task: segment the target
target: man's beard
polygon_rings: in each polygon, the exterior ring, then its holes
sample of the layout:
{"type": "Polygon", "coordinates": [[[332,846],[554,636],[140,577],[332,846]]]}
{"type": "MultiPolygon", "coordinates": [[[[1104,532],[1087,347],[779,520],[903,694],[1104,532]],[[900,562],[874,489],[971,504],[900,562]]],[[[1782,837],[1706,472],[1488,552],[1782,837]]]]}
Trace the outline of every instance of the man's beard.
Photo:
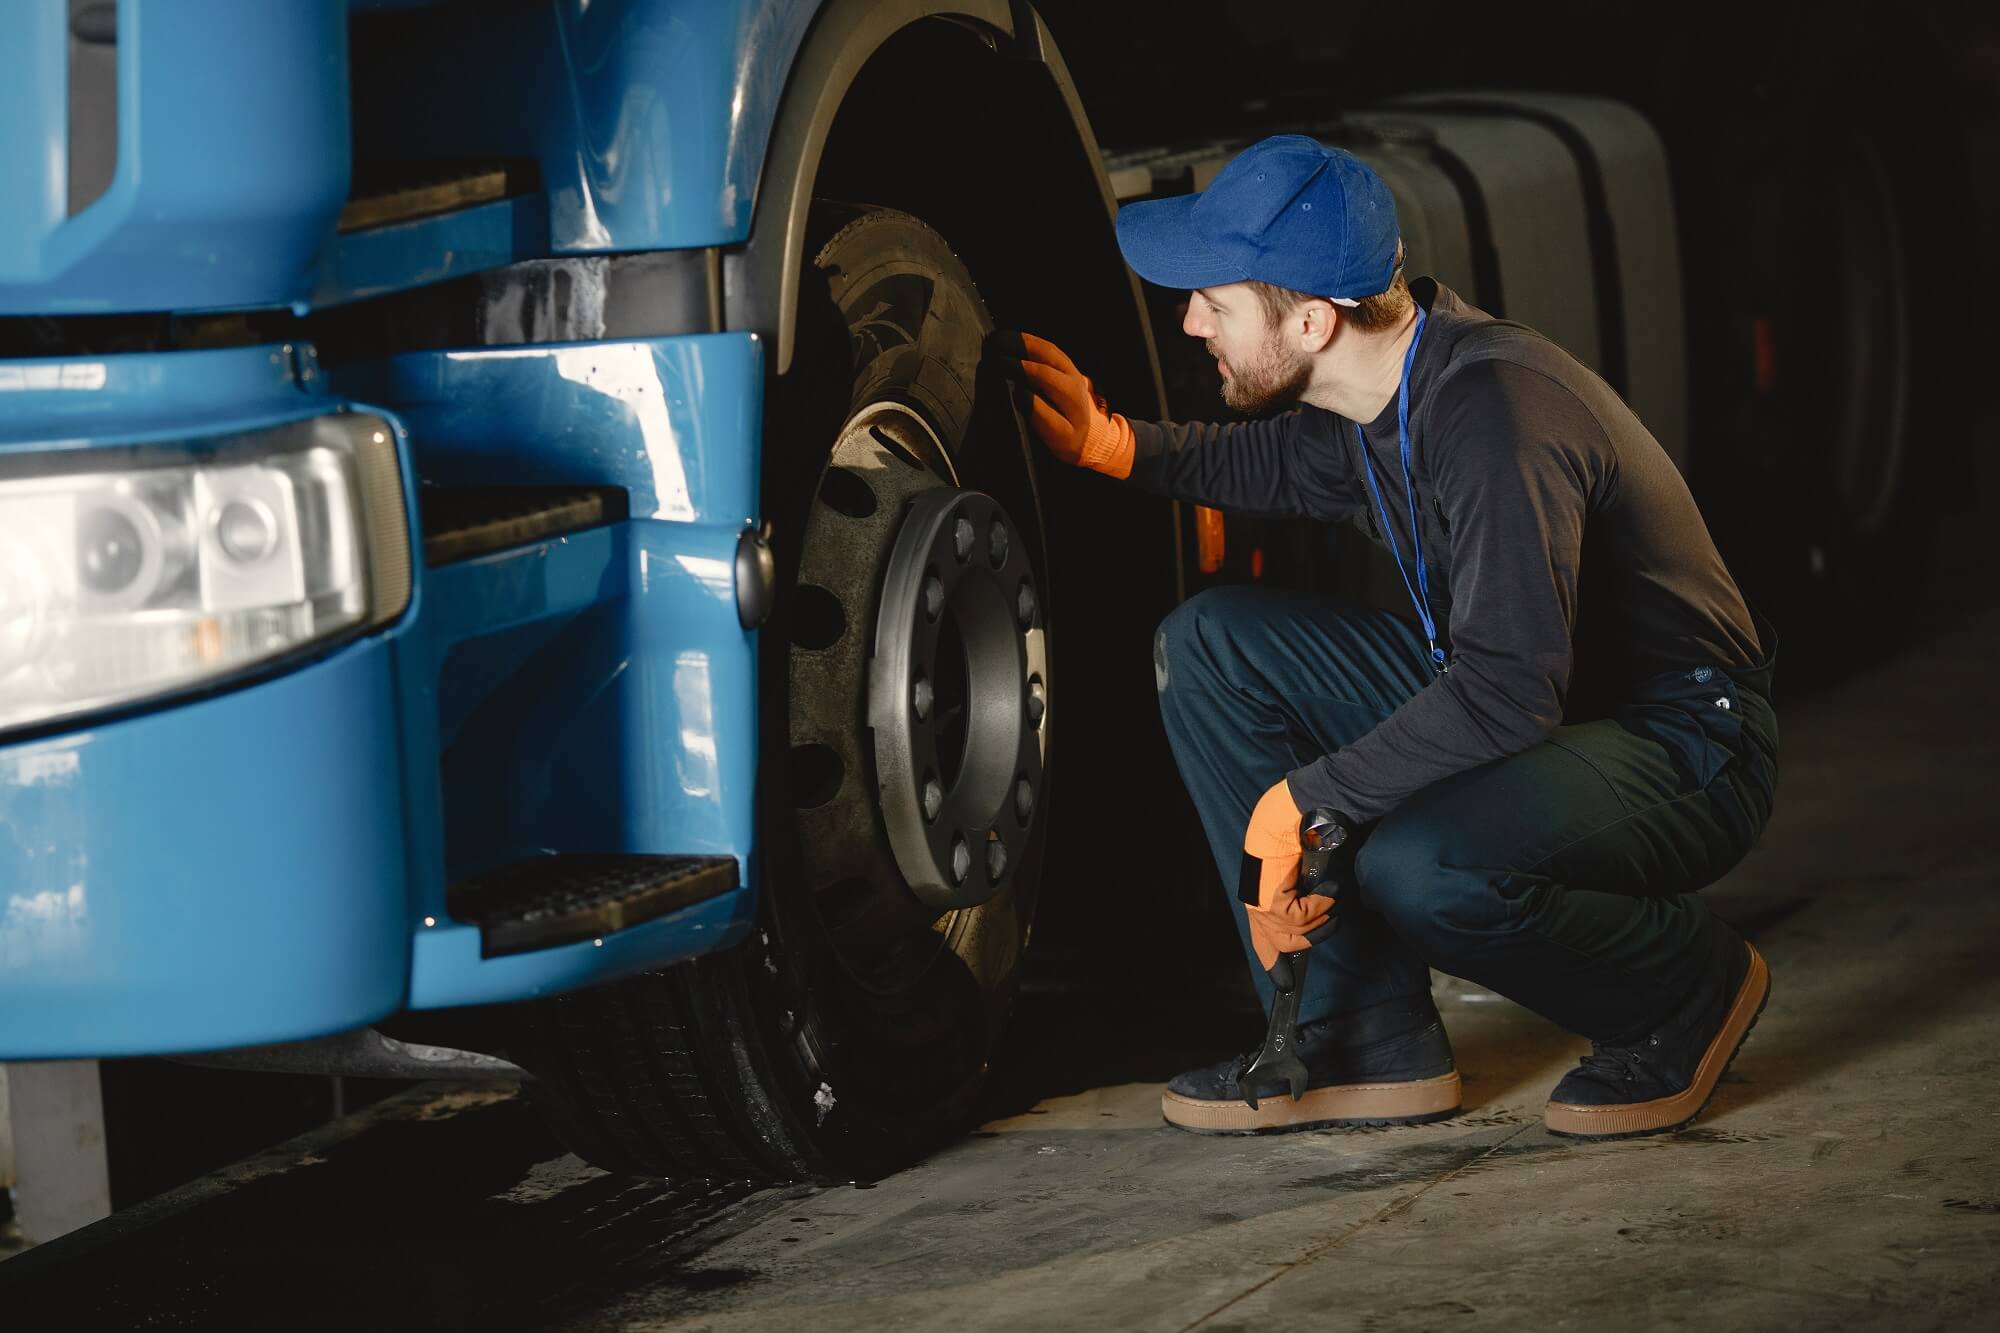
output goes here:
{"type": "Polygon", "coordinates": [[[1309,358],[1287,347],[1280,337],[1272,336],[1267,339],[1255,363],[1250,365],[1232,365],[1222,385],[1223,400],[1228,407],[1248,415],[1258,415],[1295,406],[1311,379],[1312,364],[1309,358]]]}

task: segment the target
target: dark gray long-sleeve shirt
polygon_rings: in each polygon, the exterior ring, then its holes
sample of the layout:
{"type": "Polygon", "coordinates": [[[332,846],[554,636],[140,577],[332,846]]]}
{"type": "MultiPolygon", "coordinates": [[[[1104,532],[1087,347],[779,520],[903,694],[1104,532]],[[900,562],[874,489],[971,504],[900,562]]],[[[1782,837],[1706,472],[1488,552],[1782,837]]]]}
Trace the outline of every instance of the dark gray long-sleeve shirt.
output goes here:
{"type": "MultiPolygon", "coordinates": [[[[1762,657],[1752,619],[1676,467],[1630,409],[1601,379],[1552,342],[1522,325],[1495,320],[1431,279],[1418,279],[1411,292],[1429,314],[1410,374],[1409,433],[1430,600],[1449,667],[1365,737],[1287,776],[1300,807],[1326,805],[1367,822],[1441,778],[1530,748],[1562,722],[1604,715],[1650,674],[1693,666],[1751,667],[1762,657]]],[[[1372,506],[1353,424],[1332,412],[1307,406],[1264,420],[1220,425],[1135,422],[1136,454],[1128,485],[1220,509],[1338,521],[1366,514],[1372,506]]],[[[1415,580],[1394,398],[1364,430],[1405,567],[1415,580]]],[[[1381,543],[1379,511],[1365,527],[1381,543]]]]}

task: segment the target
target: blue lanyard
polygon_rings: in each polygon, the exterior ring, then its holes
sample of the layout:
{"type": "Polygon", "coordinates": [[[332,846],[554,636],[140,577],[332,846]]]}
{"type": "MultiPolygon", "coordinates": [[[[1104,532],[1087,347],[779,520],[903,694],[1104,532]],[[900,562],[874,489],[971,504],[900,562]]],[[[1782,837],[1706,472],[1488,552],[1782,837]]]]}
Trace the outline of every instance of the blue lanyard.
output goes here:
{"type": "Polygon", "coordinates": [[[1416,313],[1415,331],[1405,355],[1397,396],[1397,418],[1400,448],[1414,549],[1416,579],[1414,587],[1400,555],[1387,507],[1383,501],[1370,447],[1359,423],[1354,422],[1372,498],[1382,516],[1384,534],[1401,577],[1416,609],[1429,644],[1429,661],[1440,673],[1446,669],[1446,656],[1436,643],[1436,626],[1428,601],[1428,572],[1423,553],[1412,474],[1412,453],[1408,427],[1408,408],[1410,373],[1427,316],[1420,305],[1416,313]]]}

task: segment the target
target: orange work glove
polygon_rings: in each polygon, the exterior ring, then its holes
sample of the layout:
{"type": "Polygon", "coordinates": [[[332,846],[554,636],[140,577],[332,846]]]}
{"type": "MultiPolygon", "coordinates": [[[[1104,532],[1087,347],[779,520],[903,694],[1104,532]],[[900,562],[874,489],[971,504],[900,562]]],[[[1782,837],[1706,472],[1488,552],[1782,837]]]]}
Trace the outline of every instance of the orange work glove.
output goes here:
{"type": "MultiPolygon", "coordinates": [[[[1246,858],[1239,892],[1247,911],[1252,942],[1261,964],[1268,972],[1280,955],[1312,947],[1307,935],[1329,921],[1336,900],[1317,891],[1299,895],[1303,851],[1300,838],[1302,815],[1283,779],[1266,791],[1251,814],[1242,847],[1246,858]],[[1254,884],[1252,860],[1256,861],[1254,884]]],[[[1334,886],[1330,878],[1322,887],[1334,886]]]]}
{"type": "Polygon", "coordinates": [[[1131,472],[1134,454],[1134,434],[1124,416],[1110,412],[1089,381],[1061,349],[1034,334],[1019,333],[1019,363],[1034,392],[1029,422],[1039,439],[1062,461],[1124,480],[1131,472]]]}

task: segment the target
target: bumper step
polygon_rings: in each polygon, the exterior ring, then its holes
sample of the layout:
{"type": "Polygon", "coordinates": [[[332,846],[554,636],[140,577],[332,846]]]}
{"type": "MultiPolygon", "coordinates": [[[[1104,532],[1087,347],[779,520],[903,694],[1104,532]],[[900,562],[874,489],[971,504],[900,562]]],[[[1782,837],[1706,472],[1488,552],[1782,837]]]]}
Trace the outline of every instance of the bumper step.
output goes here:
{"type": "Polygon", "coordinates": [[[616,488],[564,487],[426,487],[419,493],[426,565],[434,567],[627,518],[629,505],[626,492],[616,488]]]}
{"type": "Polygon", "coordinates": [[[447,909],[454,919],[480,926],[483,958],[522,953],[599,938],[730,891],[738,886],[737,860],[729,855],[603,855],[529,858],[450,886],[447,909]]]}
{"type": "Polygon", "coordinates": [[[374,179],[358,180],[337,221],[337,231],[344,233],[396,224],[533,192],[539,188],[539,174],[535,162],[523,160],[490,161],[440,164],[396,164],[379,172],[374,179]]]}

